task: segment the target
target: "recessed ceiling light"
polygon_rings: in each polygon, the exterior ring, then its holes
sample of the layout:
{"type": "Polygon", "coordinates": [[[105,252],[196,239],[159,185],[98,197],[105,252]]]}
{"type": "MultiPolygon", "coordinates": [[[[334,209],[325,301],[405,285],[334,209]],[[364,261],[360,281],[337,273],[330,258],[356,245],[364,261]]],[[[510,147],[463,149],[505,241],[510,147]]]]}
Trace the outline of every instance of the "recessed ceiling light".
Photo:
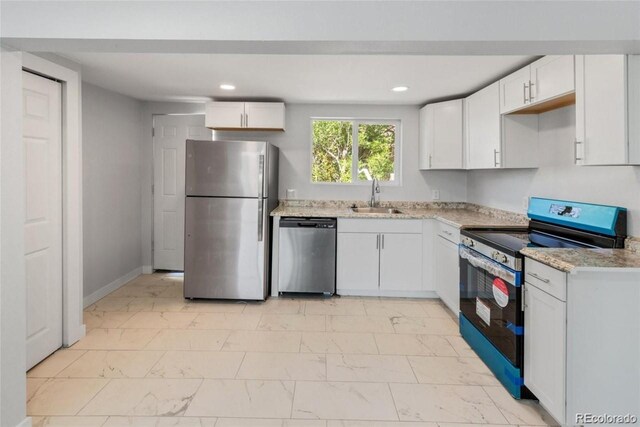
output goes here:
{"type": "Polygon", "coordinates": [[[236,87],[234,85],[228,84],[222,84],[218,87],[223,90],[235,90],[236,87]]]}
{"type": "Polygon", "coordinates": [[[408,86],[397,86],[392,88],[392,91],[397,92],[403,92],[408,90],[408,86]]]}

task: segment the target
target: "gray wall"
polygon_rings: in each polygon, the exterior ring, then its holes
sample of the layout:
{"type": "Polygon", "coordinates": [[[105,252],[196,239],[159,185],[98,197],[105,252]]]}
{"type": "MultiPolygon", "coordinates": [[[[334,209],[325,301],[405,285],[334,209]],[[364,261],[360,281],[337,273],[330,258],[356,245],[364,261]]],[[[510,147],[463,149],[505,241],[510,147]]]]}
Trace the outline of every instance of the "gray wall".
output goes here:
{"type": "Polygon", "coordinates": [[[531,170],[471,171],[468,177],[468,201],[513,211],[523,212],[522,199],[529,196],[537,196],[623,206],[628,208],[628,234],[636,236],[640,235],[640,166],[577,166],[573,164],[575,132],[575,107],[571,106],[541,114],[540,119],[540,168],[531,170]]]}
{"type": "Polygon", "coordinates": [[[83,202],[84,294],[85,298],[105,286],[142,266],[142,241],[141,226],[142,222],[141,183],[143,124],[142,102],[83,82],[82,91],[83,115],[83,202]]]}

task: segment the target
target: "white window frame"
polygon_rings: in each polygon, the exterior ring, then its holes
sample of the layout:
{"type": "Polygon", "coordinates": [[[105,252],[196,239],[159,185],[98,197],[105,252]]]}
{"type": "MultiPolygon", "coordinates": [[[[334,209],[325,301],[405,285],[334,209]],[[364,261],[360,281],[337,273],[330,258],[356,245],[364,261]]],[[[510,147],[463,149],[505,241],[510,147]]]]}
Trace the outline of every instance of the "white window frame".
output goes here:
{"type": "Polygon", "coordinates": [[[358,180],[358,130],[360,124],[395,124],[396,127],[394,149],[394,181],[379,181],[381,186],[390,187],[394,187],[401,186],[402,168],[402,120],[395,118],[366,118],[344,117],[310,117],[309,138],[310,143],[309,148],[309,179],[311,184],[318,185],[360,186],[370,186],[372,181],[358,180]],[[314,158],[313,153],[313,123],[316,121],[343,121],[352,123],[352,139],[353,143],[352,150],[351,182],[323,182],[313,181],[312,174],[314,158]]]}

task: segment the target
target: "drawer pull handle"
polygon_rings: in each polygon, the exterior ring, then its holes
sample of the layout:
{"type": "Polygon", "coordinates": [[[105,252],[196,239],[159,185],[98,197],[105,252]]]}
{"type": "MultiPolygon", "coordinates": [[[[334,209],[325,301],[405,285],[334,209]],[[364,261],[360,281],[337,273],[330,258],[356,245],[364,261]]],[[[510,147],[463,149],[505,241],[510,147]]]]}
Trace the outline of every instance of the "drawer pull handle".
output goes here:
{"type": "Polygon", "coordinates": [[[528,272],[527,274],[545,283],[550,283],[550,280],[542,277],[538,275],[535,273],[528,272]]]}

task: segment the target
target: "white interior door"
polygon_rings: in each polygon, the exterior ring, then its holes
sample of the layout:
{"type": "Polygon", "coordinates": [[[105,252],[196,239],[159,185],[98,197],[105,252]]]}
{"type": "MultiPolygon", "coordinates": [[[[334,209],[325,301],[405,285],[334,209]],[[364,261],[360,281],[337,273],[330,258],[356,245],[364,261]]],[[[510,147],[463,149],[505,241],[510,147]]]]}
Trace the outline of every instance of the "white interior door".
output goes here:
{"type": "Polygon", "coordinates": [[[23,71],[23,138],[25,169],[25,251],[27,310],[27,370],[62,346],[62,202],[61,85],[57,82],[23,71]]]}
{"type": "Polygon", "coordinates": [[[164,115],[154,117],[154,245],[154,269],[184,271],[184,223],[185,201],[185,173],[186,139],[212,140],[212,130],[205,128],[205,115],[164,115]]]}

